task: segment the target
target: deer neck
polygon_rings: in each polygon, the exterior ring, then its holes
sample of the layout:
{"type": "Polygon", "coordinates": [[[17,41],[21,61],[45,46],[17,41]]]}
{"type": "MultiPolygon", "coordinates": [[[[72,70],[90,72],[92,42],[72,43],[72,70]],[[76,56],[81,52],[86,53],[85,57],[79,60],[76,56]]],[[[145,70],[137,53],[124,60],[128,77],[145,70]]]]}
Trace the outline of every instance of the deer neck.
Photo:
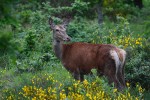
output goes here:
{"type": "Polygon", "coordinates": [[[54,40],[53,41],[53,46],[54,52],[57,58],[59,58],[61,61],[62,56],[62,52],[63,42],[62,41],[54,40]]]}

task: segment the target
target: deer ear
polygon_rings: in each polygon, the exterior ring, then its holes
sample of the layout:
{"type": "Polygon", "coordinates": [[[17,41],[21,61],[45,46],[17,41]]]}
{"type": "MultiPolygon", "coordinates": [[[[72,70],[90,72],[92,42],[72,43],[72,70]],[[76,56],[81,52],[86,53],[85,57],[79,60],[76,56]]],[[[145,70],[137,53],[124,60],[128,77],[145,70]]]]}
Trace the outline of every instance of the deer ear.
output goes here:
{"type": "Polygon", "coordinates": [[[52,18],[49,18],[49,24],[51,29],[54,29],[55,25],[52,18]]]}
{"type": "Polygon", "coordinates": [[[63,27],[66,28],[68,27],[68,23],[63,23],[63,27]]]}
{"type": "Polygon", "coordinates": [[[70,21],[70,19],[65,19],[63,22],[64,29],[65,28],[67,28],[70,21]]]}

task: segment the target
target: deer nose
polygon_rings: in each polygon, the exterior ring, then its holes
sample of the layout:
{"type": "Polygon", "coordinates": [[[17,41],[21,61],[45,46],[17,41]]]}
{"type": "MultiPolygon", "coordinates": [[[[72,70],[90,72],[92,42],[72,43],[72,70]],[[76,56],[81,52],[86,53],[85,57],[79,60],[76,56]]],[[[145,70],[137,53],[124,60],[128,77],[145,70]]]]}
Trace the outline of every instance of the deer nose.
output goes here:
{"type": "Polygon", "coordinates": [[[67,37],[66,41],[70,41],[72,39],[69,37],[67,37]]]}

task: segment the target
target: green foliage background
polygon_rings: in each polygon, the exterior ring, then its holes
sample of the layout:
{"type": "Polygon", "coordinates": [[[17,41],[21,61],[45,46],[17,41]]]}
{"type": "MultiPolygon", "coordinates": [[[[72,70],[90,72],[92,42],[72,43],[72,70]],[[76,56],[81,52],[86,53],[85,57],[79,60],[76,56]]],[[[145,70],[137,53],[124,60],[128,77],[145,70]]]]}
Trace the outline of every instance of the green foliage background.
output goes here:
{"type": "MultiPolygon", "coordinates": [[[[34,76],[38,76],[45,77],[44,74],[53,74],[54,79],[60,81],[64,80],[64,86],[67,86],[69,81],[73,82],[70,74],[63,67],[60,62],[55,56],[52,49],[52,32],[49,27],[48,22],[48,18],[51,17],[54,19],[55,23],[61,23],[65,19],[71,19],[69,24],[67,30],[68,35],[72,37],[72,42],[79,42],[98,43],[113,44],[126,50],[128,54],[125,69],[125,73],[126,82],[129,82],[134,91],[129,91],[133,94],[136,94],[134,88],[138,82],[146,90],[145,97],[147,97],[150,87],[150,57],[150,14],[150,2],[147,0],[143,0],[144,6],[142,9],[137,8],[132,5],[119,0],[103,0],[103,14],[104,20],[101,26],[97,22],[97,14],[95,8],[95,4],[100,3],[96,0],[89,0],[86,2],[83,0],[44,0],[29,0],[25,1],[17,0],[1,0],[0,3],[0,97],[4,97],[5,99],[10,96],[9,92],[15,88],[15,92],[17,93],[26,85],[31,85],[30,79],[34,76]],[[8,90],[8,92],[3,91],[8,90]]],[[[87,75],[86,79],[90,81],[91,79],[87,75]]],[[[41,82],[45,83],[47,80],[42,80],[41,82]]],[[[107,81],[102,84],[106,85],[107,81]]],[[[39,82],[37,85],[43,84],[39,82]]]]}

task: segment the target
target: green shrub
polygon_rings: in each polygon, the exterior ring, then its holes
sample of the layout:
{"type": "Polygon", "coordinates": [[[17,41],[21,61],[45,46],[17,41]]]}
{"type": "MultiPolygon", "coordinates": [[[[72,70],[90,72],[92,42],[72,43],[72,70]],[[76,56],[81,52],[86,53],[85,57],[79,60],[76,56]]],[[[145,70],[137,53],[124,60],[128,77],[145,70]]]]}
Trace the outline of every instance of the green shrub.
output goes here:
{"type": "Polygon", "coordinates": [[[114,21],[115,20],[116,20],[118,15],[124,17],[130,16],[131,15],[133,17],[137,16],[139,13],[139,9],[138,9],[131,4],[128,4],[127,1],[123,0],[115,0],[113,1],[105,0],[103,6],[104,6],[103,13],[104,11],[104,15],[108,16],[109,18],[110,19],[114,21]]]}
{"type": "Polygon", "coordinates": [[[32,32],[32,31],[28,33],[25,39],[26,42],[25,51],[33,51],[35,48],[35,42],[36,36],[35,32],[32,32]]]}
{"type": "Polygon", "coordinates": [[[8,26],[8,30],[4,29],[1,28],[0,31],[0,51],[3,52],[4,52],[12,48],[12,44],[11,41],[12,43],[11,39],[13,38],[13,34],[11,30],[9,30],[10,27],[8,26]]]}
{"type": "Polygon", "coordinates": [[[49,6],[50,2],[43,2],[43,7],[46,13],[47,11],[50,16],[54,15],[52,16],[63,17],[68,17],[66,18],[71,17],[73,18],[75,16],[84,16],[85,13],[88,12],[88,7],[89,3],[88,2],[84,2],[79,0],[75,0],[69,5],[67,5],[67,4],[63,6],[56,5],[58,6],[54,5],[57,7],[52,7],[50,4],[49,6]]]}
{"type": "Polygon", "coordinates": [[[133,54],[132,55],[128,60],[127,58],[126,69],[126,77],[127,81],[129,81],[134,87],[136,83],[140,83],[142,86],[143,87],[148,90],[149,90],[150,86],[148,83],[150,82],[150,72],[149,74],[150,70],[150,61],[148,57],[149,56],[149,52],[144,52],[144,50],[143,50],[138,51],[140,52],[136,51],[136,54],[135,51],[134,51],[130,52],[133,54]],[[134,55],[133,53],[134,52],[134,55]]]}

